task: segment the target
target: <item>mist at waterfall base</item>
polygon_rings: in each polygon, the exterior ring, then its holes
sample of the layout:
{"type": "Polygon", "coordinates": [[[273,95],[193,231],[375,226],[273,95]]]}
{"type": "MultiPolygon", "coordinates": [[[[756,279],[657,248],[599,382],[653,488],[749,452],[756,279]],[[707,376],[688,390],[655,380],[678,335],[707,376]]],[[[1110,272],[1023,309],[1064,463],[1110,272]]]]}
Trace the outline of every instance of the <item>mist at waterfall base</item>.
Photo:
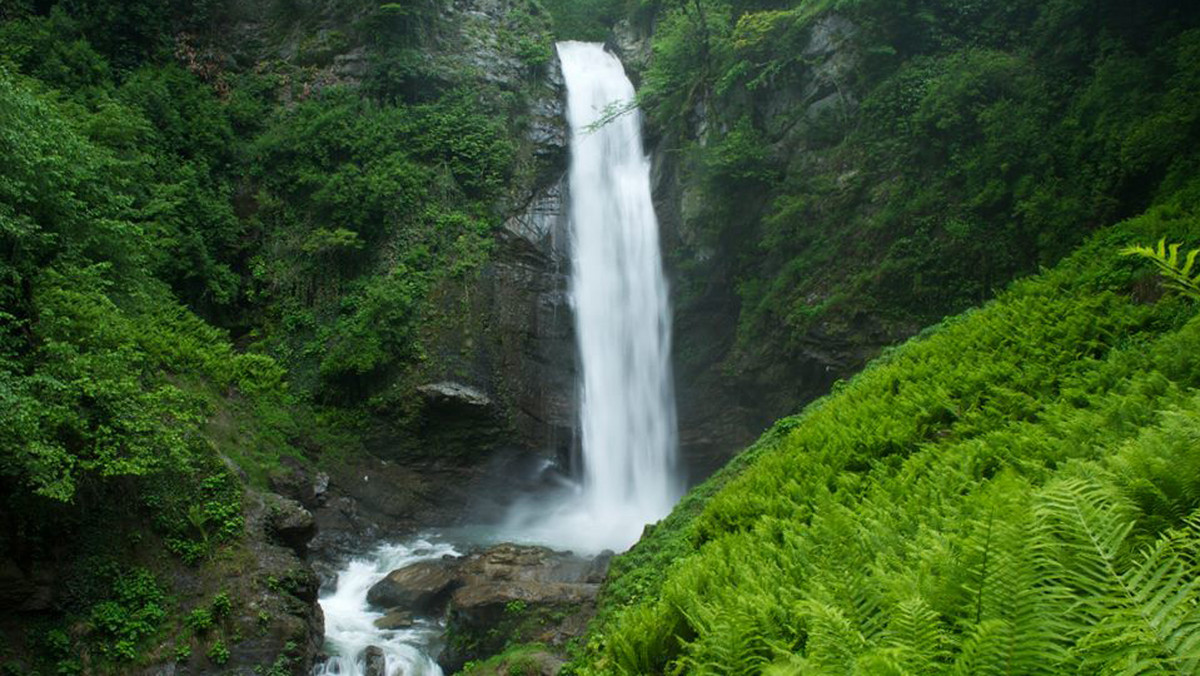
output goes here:
{"type": "Polygon", "coordinates": [[[607,550],[624,551],[636,542],[646,525],[667,516],[683,490],[676,468],[676,418],[670,366],[670,316],[650,187],[650,165],[642,147],[640,115],[635,110],[611,117],[613,108],[634,101],[634,89],[618,59],[596,43],[564,42],[557,45],[567,90],[572,155],[569,178],[572,261],[570,294],[579,349],[579,414],[582,472],[578,479],[566,478],[541,465],[537,473],[554,478],[554,488],[514,497],[502,522],[444,529],[400,544],[387,544],[341,568],[334,589],[321,595],[329,659],[314,670],[315,676],[360,676],[365,672],[364,651],[370,646],[379,646],[388,659],[385,673],[409,676],[441,676],[435,659],[444,628],[437,619],[421,619],[411,628],[387,631],[373,625],[384,614],[372,609],[366,599],[368,589],[392,570],[469,548],[502,542],[535,544],[585,555],[607,550]]]}
{"type": "Polygon", "coordinates": [[[583,477],[575,490],[562,490],[555,500],[531,499],[515,505],[503,530],[519,539],[583,553],[626,550],[639,538],[645,525],[665,517],[679,497],[682,488],[676,472],[676,420],[670,364],[671,319],[660,253],[658,227],[650,190],[650,164],[642,145],[640,114],[635,110],[613,115],[615,107],[631,104],[636,93],[619,60],[598,43],[564,42],[557,45],[567,91],[567,116],[571,131],[571,160],[569,178],[572,265],[570,294],[574,313],[580,365],[579,419],[583,477]]]}

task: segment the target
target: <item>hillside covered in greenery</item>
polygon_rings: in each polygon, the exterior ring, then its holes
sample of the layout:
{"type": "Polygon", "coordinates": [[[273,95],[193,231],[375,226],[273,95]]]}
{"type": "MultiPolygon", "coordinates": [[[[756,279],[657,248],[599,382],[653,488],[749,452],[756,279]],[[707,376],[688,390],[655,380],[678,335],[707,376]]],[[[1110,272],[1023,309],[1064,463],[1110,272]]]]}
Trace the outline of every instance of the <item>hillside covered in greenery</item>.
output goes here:
{"type": "Polygon", "coordinates": [[[254,594],[278,595],[311,620],[316,593],[306,572],[262,570],[245,524],[282,457],[325,468],[360,453],[380,420],[402,429],[414,417],[416,373],[432,363],[423,343],[439,320],[435,295],[472,283],[487,260],[512,186],[528,183],[533,166],[520,141],[527,87],[552,55],[545,19],[519,13],[491,30],[503,39],[497,49],[531,76],[506,91],[445,55],[460,37],[433,4],[419,9],[368,2],[64,2],[0,4],[0,409],[0,593],[16,614],[0,623],[0,661],[13,673],[122,673],[156,661],[220,665],[261,656],[266,668],[300,672],[311,635],[268,605],[248,606],[254,594]],[[279,658],[254,645],[282,621],[279,658]]]}
{"type": "Polygon", "coordinates": [[[1195,238],[1200,230],[1200,185],[1194,182],[1140,216],[1103,231],[1053,270],[1016,284],[993,302],[942,323],[887,354],[797,415],[780,421],[758,443],[686,498],[678,509],[614,565],[601,618],[594,626],[575,673],[969,674],[1194,673],[1200,663],[1200,463],[1200,321],[1194,277],[1187,293],[1165,292],[1151,265],[1120,254],[1130,244],[1195,238]]]}

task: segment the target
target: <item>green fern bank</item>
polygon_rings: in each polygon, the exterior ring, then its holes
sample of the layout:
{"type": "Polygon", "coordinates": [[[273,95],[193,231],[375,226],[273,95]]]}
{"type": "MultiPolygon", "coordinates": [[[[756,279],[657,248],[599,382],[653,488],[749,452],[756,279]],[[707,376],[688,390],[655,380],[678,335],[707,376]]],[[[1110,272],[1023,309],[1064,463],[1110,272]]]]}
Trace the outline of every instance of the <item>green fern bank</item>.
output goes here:
{"type": "Polygon", "coordinates": [[[1142,216],[1102,232],[1055,269],[1016,284],[994,302],[946,322],[892,351],[795,417],[780,421],[755,447],[686,498],[680,508],[616,563],[586,647],[570,667],[580,674],[1005,674],[1198,673],[1200,658],[1200,319],[1189,299],[1155,291],[1161,282],[1141,259],[1116,255],[1125,246],[1162,237],[1195,245],[1200,229],[1200,183],[1179,191],[1142,216]]]}

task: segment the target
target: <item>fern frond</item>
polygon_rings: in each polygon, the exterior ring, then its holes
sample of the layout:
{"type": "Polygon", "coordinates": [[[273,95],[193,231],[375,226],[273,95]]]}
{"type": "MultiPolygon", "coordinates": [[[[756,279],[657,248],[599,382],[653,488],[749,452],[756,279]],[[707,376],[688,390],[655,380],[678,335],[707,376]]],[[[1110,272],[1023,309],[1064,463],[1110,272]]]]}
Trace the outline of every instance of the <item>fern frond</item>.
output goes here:
{"type": "Polygon", "coordinates": [[[856,657],[866,646],[862,635],[838,608],[832,605],[816,601],[807,601],[801,607],[803,615],[807,622],[807,630],[808,638],[805,645],[805,656],[809,665],[816,673],[829,674],[850,674],[856,657]]]}
{"type": "Polygon", "coordinates": [[[1127,256],[1137,256],[1151,260],[1165,279],[1164,286],[1178,291],[1191,298],[1200,300],[1200,273],[1195,275],[1191,274],[1200,251],[1200,249],[1193,249],[1187,255],[1182,266],[1179,260],[1180,243],[1173,243],[1168,246],[1163,238],[1156,247],[1133,245],[1122,249],[1120,253],[1127,256]]]}
{"type": "Polygon", "coordinates": [[[892,649],[896,662],[907,672],[917,674],[929,674],[939,670],[945,654],[946,639],[940,617],[925,600],[918,596],[897,604],[893,611],[884,642],[887,648],[892,649]]]}
{"type": "Polygon", "coordinates": [[[955,673],[968,674],[976,670],[1005,674],[1055,674],[1065,658],[1071,629],[1069,617],[1073,601],[1060,581],[1061,573],[1052,553],[1053,534],[1034,517],[1027,503],[1005,500],[996,504],[1005,515],[997,519],[995,512],[974,524],[973,534],[966,546],[971,577],[963,586],[970,595],[970,629],[955,668],[955,673]]]}
{"type": "Polygon", "coordinates": [[[975,626],[963,645],[962,650],[955,662],[951,671],[955,676],[1007,676],[1015,673],[1009,669],[1009,657],[1014,633],[1012,623],[1006,620],[992,619],[981,622],[975,626]]]}
{"type": "Polygon", "coordinates": [[[1198,255],[1200,255],[1200,249],[1194,249],[1189,252],[1186,258],[1185,263],[1181,269],[1180,267],[1180,273],[1186,276],[1190,274],[1195,264],[1198,255]]]}
{"type": "Polygon", "coordinates": [[[1098,604],[1120,586],[1120,574],[1127,562],[1128,553],[1127,540],[1135,525],[1129,509],[1105,487],[1095,482],[1078,479],[1057,481],[1042,491],[1040,502],[1036,509],[1045,526],[1057,537],[1067,583],[1077,591],[1096,620],[1108,609],[1098,604]]]}
{"type": "Polygon", "coordinates": [[[1112,672],[1115,667],[1125,673],[1146,673],[1164,670],[1180,673],[1196,673],[1200,666],[1200,617],[1197,612],[1199,582],[1165,537],[1145,554],[1144,560],[1125,576],[1125,599],[1115,599],[1124,602],[1101,621],[1080,644],[1084,668],[1103,669],[1112,672]]]}
{"type": "Polygon", "coordinates": [[[894,648],[878,648],[859,656],[854,666],[854,674],[865,676],[930,676],[939,672],[934,670],[935,665],[929,665],[929,669],[921,670],[915,670],[909,667],[907,657],[902,650],[894,648]]]}
{"type": "Polygon", "coordinates": [[[1191,561],[1183,556],[1175,536],[1164,536],[1139,556],[1130,554],[1127,540],[1134,524],[1127,508],[1108,490],[1096,482],[1066,479],[1046,488],[1040,511],[1053,528],[1066,554],[1064,572],[1072,586],[1079,590],[1080,607],[1091,620],[1089,632],[1076,645],[1082,671],[1137,674],[1161,672],[1195,673],[1200,667],[1200,584],[1191,561]]]}

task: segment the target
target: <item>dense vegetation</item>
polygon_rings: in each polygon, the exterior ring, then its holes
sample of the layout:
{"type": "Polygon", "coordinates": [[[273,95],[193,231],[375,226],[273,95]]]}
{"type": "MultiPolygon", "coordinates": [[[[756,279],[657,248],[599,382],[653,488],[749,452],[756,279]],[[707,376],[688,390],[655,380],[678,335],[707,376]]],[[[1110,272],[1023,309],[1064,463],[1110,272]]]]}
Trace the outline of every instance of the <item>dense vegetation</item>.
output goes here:
{"type": "MultiPolygon", "coordinates": [[[[683,314],[736,287],[737,341],[719,360],[727,378],[757,377],[780,406],[806,387],[781,362],[809,359],[813,344],[870,343],[987,299],[1006,280],[1069,256],[1052,270],[1014,285],[992,302],[930,328],[796,415],[781,420],[752,447],[686,497],[674,513],[614,564],[599,617],[570,669],[576,673],[819,673],[823,674],[1192,673],[1200,663],[1197,414],[1195,251],[1200,225],[1196,140],[1200,130],[1197,12],[1178,3],[1054,2],[798,2],[790,5],[701,1],[652,7],[654,49],[639,97],[682,176],[684,238],[674,256],[681,273],[683,314]]],[[[709,359],[714,346],[687,346],[682,359],[709,359]]]]}
{"type": "MultiPolygon", "coordinates": [[[[641,9],[655,24],[640,99],[682,177],[684,236],[676,252],[683,316],[736,287],[737,340],[718,360],[737,391],[748,372],[780,407],[802,395],[805,386],[785,364],[813,358],[805,351],[879,340],[983,301],[1011,278],[1067,258],[1051,270],[1011,286],[998,299],[930,328],[772,430],[703,485],[612,568],[600,614],[570,669],[575,673],[779,673],[862,674],[1193,673],[1200,664],[1199,511],[1196,276],[1200,207],[1196,142],[1200,129],[1197,12],[1177,3],[1124,3],[1088,0],[996,4],[954,1],[745,3],[696,0],[641,9]]],[[[680,357],[703,362],[720,346],[686,344],[680,357]]]]}
{"type": "MultiPolygon", "coordinates": [[[[733,347],[717,358],[730,378],[803,359],[814,335],[851,344],[885,341],[982,302],[1014,278],[1062,262],[888,353],[860,375],[774,429],[701,487],[614,568],[600,617],[572,668],[578,673],[1191,673],[1199,666],[1200,429],[1196,247],[1200,247],[1200,9],[1172,0],[1017,0],[1006,4],[973,0],[666,0],[626,6],[611,0],[517,2],[501,21],[447,27],[448,2],[148,0],[15,0],[0,4],[0,546],[0,574],[54,582],[54,604],[0,624],[0,662],[11,673],[118,673],[173,659],[221,668],[244,635],[230,618],[250,612],[223,591],[183,604],[177,582],[218,563],[239,570],[248,504],[284,455],[327,465],[375,440],[408,451],[420,379],[437,368],[429,337],[462,317],[445,305],[485,267],[514,186],[532,180],[522,110],[555,38],[603,39],[622,13],[652,34],[653,57],[639,75],[651,132],[686,195],[675,263],[682,315],[718,296],[737,318],[733,347]],[[501,85],[462,55],[461,35],[472,33],[531,77],[501,85]]],[[[774,404],[793,405],[801,388],[785,366],[766,374],[774,404]]],[[[704,362],[720,347],[686,344],[681,357],[704,362]]],[[[271,577],[269,594],[291,594],[303,581],[271,577]]],[[[287,655],[263,673],[285,673],[287,655]]]]}
{"type": "MultiPolygon", "coordinates": [[[[260,486],[284,453],[308,463],[331,463],[360,447],[369,421],[412,410],[411,374],[426,361],[422,345],[436,288],[448,280],[467,280],[485,263],[507,191],[523,171],[516,142],[521,93],[477,83],[478,74],[431,56],[444,33],[436,5],[408,8],[371,2],[267,3],[253,9],[222,2],[63,2],[5,2],[0,14],[0,421],[0,563],[63,588],[40,622],[1,633],[0,658],[33,654],[53,673],[124,671],[134,660],[164,659],[162,643],[173,634],[205,637],[208,661],[220,665],[236,637],[186,623],[170,585],[173,566],[208,566],[216,551],[242,538],[244,480],[260,486]],[[222,34],[255,10],[268,16],[257,40],[299,42],[294,58],[273,61],[222,34]],[[332,58],[352,44],[366,45],[367,65],[359,83],[331,77],[332,58]]],[[[548,34],[539,17],[515,16],[505,44],[533,71],[549,57],[548,34]]]]}
{"type": "Polygon", "coordinates": [[[615,565],[605,610],[577,670],[581,673],[963,673],[1193,673],[1200,662],[1198,559],[1200,552],[1200,457],[1195,450],[1200,428],[1200,318],[1195,313],[1200,294],[1164,293],[1152,267],[1119,254],[1124,247],[1159,240],[1196,242],[1200,226],[1200,184],[1193,182],[1143,215],[1100,233],[1054,270],[1015,285],[985,307],[946,321],[886,355],[798,415],[781,421],[754,447],[687,499],[678,511],[615,565]]]}
{"type": "Polygon", "coordinates": [[[653,26],[652,53],[639,97],[684,185],[682,241],[672,255],[678,269],[677,304],[684,316],[718,302],[739,318],[728,348],[680,337],[684,371],[715,359],[729,377],[746,377],[772,393],[772,408],[786,414],[807,396],[796,368],[815,354],[836,369],[854,368],[871,350],[989,298],[1009,280],[1060,260],[1095,229],[1135,215],[1194,176],[1200,130],[1200,14],[1192,3],[1065,0],[993,3],[965,0],[756,2],[733,0],[658,3],[636,15],[653,26]]]}

